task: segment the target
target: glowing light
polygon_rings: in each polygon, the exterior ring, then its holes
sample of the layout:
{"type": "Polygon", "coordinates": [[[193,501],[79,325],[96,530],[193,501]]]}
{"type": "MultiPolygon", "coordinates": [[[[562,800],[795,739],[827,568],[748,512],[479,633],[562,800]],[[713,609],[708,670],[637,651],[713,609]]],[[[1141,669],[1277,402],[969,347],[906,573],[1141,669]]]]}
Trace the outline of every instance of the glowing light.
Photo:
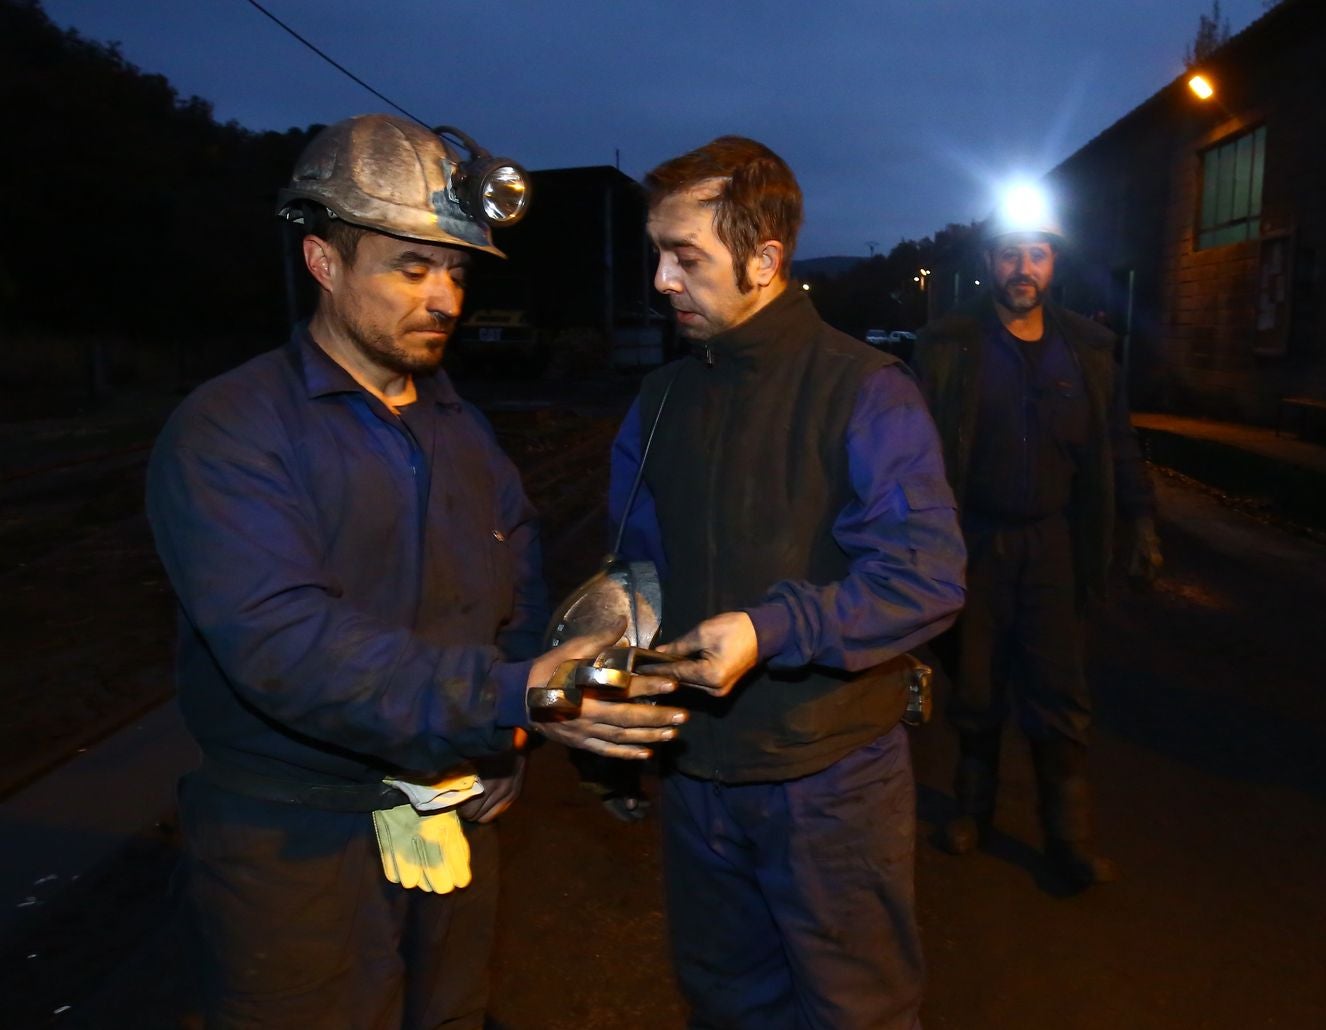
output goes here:
{"type": "Polygon", "coordinates": [[[1215,91],[1210,81],[1203,75],[1199,74],[1195,74],[1188,81],[1188,85],[1191,91],[1199,98],[1204,101],[1209,99],[1214,96],[1215,91]]]}
{"type": "Polygon", "coordinates": [[[1032,227],[1045,224],[1050,219],[1050,204],[1046,193],[1036,185],[1028,183],[1018,183],[1009,188],[1003,199],[1002,208],[1003,222],[1011,227],[1021,226],[1032,227]]]}
{"type": "Polygon", "coordinates": [[[803,291],[810,291],[811,287],[809,283],[803,283],[802,286],[803,291]]]}

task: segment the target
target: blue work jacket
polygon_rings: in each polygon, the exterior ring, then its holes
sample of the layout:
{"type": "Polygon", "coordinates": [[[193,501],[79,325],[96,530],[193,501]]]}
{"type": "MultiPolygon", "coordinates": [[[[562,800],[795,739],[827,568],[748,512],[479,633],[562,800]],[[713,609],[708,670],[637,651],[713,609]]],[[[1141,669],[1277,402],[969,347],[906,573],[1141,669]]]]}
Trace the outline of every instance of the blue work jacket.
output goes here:
{"type": "Polygon", "coordinates": [[[417,401],[396,415],[355,381],[300,328],[289,343],[201,386],[180,405],[160,434],[149,464],[147,503],[158,551],[179,599],[178,697],[188,727],[206,756],[259,774],[315,783],[373,782],[391,771],[431,772],[509,747],[514,726],[526,725],[527,658],[537,651],[547,612],[535,513],[486,419],[458,397],[445,373],[416,377],[417,401]]]}

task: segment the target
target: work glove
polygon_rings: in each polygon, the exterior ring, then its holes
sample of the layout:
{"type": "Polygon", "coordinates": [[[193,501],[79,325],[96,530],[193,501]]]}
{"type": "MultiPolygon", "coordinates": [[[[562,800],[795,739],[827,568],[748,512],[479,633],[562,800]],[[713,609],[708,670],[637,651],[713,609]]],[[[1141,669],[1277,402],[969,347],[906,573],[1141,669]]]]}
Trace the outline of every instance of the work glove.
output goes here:
{"type": "Polygon", "coordinates": [[[1154,521],[1150,516],[1143,516],[1134,520],[1131,527],[1127,572],[1130,579],[1137,584],[1148,585],[1154,582],[1164,562],[1154,521]]]}
{"type": "Polygon", "coordinates": [[[385,781],[404,793],[411,803],[372,813],[384,873],[390,882],[435,893],[446,893],[470,883],[470,851],[455,807],[485,790],[473,768],[466,762],[432,783],[389,778],[385,781]]]}
{"type": "Polygon", "coordinates": [[[459,817],[454,809],[422,815],[410,803],[394,808],[372,812],[384,873],[389,881],[408,889],[415,888],[434,893],[443,894],[468,885],[471,881],[470,852],[459,817]]]}

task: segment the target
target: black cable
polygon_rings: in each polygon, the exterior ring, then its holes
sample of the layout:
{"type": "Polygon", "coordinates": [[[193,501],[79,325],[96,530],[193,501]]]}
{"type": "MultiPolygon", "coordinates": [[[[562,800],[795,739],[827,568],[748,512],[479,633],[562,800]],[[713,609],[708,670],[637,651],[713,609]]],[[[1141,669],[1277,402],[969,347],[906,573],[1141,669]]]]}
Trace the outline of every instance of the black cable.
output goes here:
{"type": "Polygon", "coordinates": [[[658,409],[652,422],[648,436],[644,442],[641,456],[616,536],[611,557],[615,558],[619,556],[628,518],[632,512],[642,481],[653,440],[673,385],[682,372],[684,366],[679,365],[667,382],[658,409]]]}
{"type": "Polygon", "coordinates": [[[301,43],[358,84],[389,105],[426,128],[429,124],[406,110],[362,80],[302,36],[254,0],[247,0],[248,3],[301,43]]]}

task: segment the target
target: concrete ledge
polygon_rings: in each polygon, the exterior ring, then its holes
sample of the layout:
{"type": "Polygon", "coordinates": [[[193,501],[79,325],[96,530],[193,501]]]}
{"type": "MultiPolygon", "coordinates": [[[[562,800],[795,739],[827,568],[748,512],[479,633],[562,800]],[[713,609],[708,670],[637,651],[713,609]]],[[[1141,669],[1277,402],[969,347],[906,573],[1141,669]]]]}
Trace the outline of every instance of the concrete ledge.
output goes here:
{"type": "Polygon", "coordinates": [[[1316,529],[1326,530],[1326,446],[1277,435],[1274,430],[1158,414],[1138,413],[1133,418],[1147,459],[1224,492],[1264,500],[1271,514],[1316,529]]]}

